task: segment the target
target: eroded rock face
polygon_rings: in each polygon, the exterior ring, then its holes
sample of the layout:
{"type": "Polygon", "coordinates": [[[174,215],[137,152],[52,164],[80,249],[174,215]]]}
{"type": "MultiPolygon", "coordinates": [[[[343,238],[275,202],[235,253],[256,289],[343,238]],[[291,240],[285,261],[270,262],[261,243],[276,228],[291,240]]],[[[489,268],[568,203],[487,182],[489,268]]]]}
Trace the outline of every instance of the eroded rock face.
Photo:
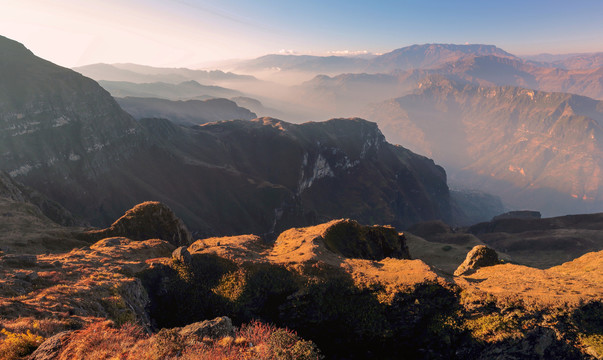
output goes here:
{"type": "Polygon", "coordinates": [[[455,276],[468,275],[476,271],[478,268],[500,264],[503,262],[498,258],[496,251],[484,245],[477,245],[468,253],[466,258],[464,262],[460,265],[454,273],[455,276]]]}
{"type": "Polygon", "coordinates": [[[176,246],[190,245],[193,241],[192,235],[184,224],[174,213],[170,208],[159,202],[146,202],[138,205],[133,208],[115,222],[107,229],[91,231],[84,235],[96,239],[100,239],[110,237],[126,237],[133,240],[144,240],[156,238],[167,241],[176,246]]]}

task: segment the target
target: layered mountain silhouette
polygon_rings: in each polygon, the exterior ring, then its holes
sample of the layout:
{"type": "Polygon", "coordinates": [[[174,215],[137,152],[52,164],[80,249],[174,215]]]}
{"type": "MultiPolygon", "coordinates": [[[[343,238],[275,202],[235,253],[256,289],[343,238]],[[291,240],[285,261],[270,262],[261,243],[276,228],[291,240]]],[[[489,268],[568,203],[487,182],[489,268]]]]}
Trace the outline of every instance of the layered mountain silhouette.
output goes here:
{"type": "Polygon", "coordinates": [[[601,180],[599,174],[603,159],[602,149],[599,140],[602,135],[603,103],[589,98],[570,94],[542,92],[516,87],[485,87],[452,80],[441,76],[431,76],[420,83],[417,91],[412,94],[375,105],[364,115],[368,118],[377,121],[392,142],[404,144],[414,150],[432,156],[454,174],[455,181],[500,195],[514,207],[538,208],[548,215],[600,209],[601,193],[601,180]]]}
{"type": "Polygon", "coordinates": [[[185,68],[162,68],[133,64],[101,64],[87,65],[72,69],[86,76],[96,80],[119,81],[138,83],[163,82],[175,84],[192,80],[205,84],[218,85],[224,82],[258,82],[260,81],[252,76],[236,74],[217,70],[208,71],[202,70],[193,70],[185,68]]]}
{"type": "Polygon", "coordinates": [[[454,80],[482,86],[514,86],[552,92],[564,92],[586,96],[597,99],[603,99],[603,67],[580,69],[564,69],[548,64],[537,65],[513,57],[467,55],[461,59],[441,64],[435,67],[417,68],[410,70],[397,70],[381,73],[349,73],[332,76],[320,75],[298,86],[299,97],[309,106],[320,108],[329,113],[358,114],[362,105],[409,94],[418,87],[424,77],[438,74],[454,80]]]}
{"type": "Polygon", "coordinates": [[[126,111],[137,119],[148,118],[166,118],[177,124],[186,125],[198,125],[210,122],[235,119],[250,120],[256,118],[256,114],[242,107],[240,107],[233,101],[221,98],[204,100],[171,101],[166,99],[148,98],[127,97],[116,99],[120,106],[126,111]]]}
{"type": "Polygon", "coordinates": [[[105,225],[132,205],[147,200],[160,200],[179,213],[192,230],[207,234],[270,233],[286,227],[297,226],[337,217],[352,217],[367,222],[391,223],[401,227],[423,219],[450,217],[450,206],[445,171],[430,160],[387,142],[375,124],[359,119],[337,119],[325,122],[294,125],[271,118],[213,123],[193,128],[185,128],[163,119],[136,120],[120,108],[114,99],[94,81],[36,57],[22,45],[3,37],[0,43],[3,81],[0,86],[2,122],[0,137],[1,169],[96,225],[105,225]]]}
{"type": "Polygon", "coordinates": [[[159,82],[153,83],[135,83],[120,81],[103,81],[98,82],[102,87],[108,91],[115,97],[149,97],[162,98],[172,100],[206,99],[220,97],[231,97],[243,95],[238,91],[217,86],[211,86],[203,85],[193,80],[186,81],[181,83],[175,84],[159,82]]]}

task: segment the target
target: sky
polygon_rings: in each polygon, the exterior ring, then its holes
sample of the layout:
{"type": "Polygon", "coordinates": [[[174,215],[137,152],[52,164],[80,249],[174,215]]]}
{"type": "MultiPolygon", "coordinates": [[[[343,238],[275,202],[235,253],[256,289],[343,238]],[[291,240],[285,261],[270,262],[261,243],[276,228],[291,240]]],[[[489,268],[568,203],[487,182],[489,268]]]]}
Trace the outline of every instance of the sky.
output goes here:
{"type": "Polygon", "coordinates": [[[556,0],[401,0],[345,1],[311,0],[0,0],[0,34],[22,43],[37,55],[63,66],[72,67],[95,63],[134,63],[158,66],[177,66],[198,67],[218,60],[252,58],[267,54],[282,53],[322,55],[363,52],[382,53],[406,46],[425,43],[492,44],[516,55],[547,53],[603,52],[603,0],[560,1],[556,0]]]}

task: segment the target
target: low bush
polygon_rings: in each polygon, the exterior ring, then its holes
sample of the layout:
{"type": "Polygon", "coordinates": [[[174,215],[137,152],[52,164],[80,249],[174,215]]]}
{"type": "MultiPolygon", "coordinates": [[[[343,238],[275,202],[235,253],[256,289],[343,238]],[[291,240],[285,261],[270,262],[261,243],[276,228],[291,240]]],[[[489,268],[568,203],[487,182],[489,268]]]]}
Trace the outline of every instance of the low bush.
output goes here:
{"type": "Polygon", "coordinates": [[[34,334],[29,330],[24,333],[14,333],[2,328],[0,332],[4,338],[0,340],[0,359],[6,360],[19,359],[32,353],[44,340],[44,338],[38,335],[34,334]]]}

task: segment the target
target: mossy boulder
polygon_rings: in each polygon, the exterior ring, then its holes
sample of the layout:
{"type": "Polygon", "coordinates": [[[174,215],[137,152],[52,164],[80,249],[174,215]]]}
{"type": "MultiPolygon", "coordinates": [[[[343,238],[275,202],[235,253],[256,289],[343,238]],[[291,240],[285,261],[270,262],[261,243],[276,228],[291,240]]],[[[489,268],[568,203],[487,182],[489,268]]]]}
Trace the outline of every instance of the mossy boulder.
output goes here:
{"type": "Polygon", "coordinates": [[[387,257],[402,259],[411,259],[404,236],[398,233],[395,228],[388,226],[364,226],[353,220],[344,219],[337,222],[326,229],[322,235],[325,244],[328,249],[347,258],[358,258],[372,260],[381,260],[387,257]]]}
{"type": "Polygon", "coordinates": [[[496,251],[484,245],[478,245],[472,248],[469,252],[465,260],[457,269],[454,273],[455,276],[468,275],[474,272],[479,268],[489,266],[491,266],[503,263],[498,257],[496,251]]]}
{"type": "Polygon", "coordinates": [[[137,205],[128,211],[108,228],[100,230],[95,230],[85,233],[84,237],[95,240],[111,237],[125,237],[135,240],[159,239],[167,241],[172,244],[178,246],[189,245],[193,243],[192,235],[182,221],[174,213],[170,208],[159,202],[149,201],[137,205]]]}

